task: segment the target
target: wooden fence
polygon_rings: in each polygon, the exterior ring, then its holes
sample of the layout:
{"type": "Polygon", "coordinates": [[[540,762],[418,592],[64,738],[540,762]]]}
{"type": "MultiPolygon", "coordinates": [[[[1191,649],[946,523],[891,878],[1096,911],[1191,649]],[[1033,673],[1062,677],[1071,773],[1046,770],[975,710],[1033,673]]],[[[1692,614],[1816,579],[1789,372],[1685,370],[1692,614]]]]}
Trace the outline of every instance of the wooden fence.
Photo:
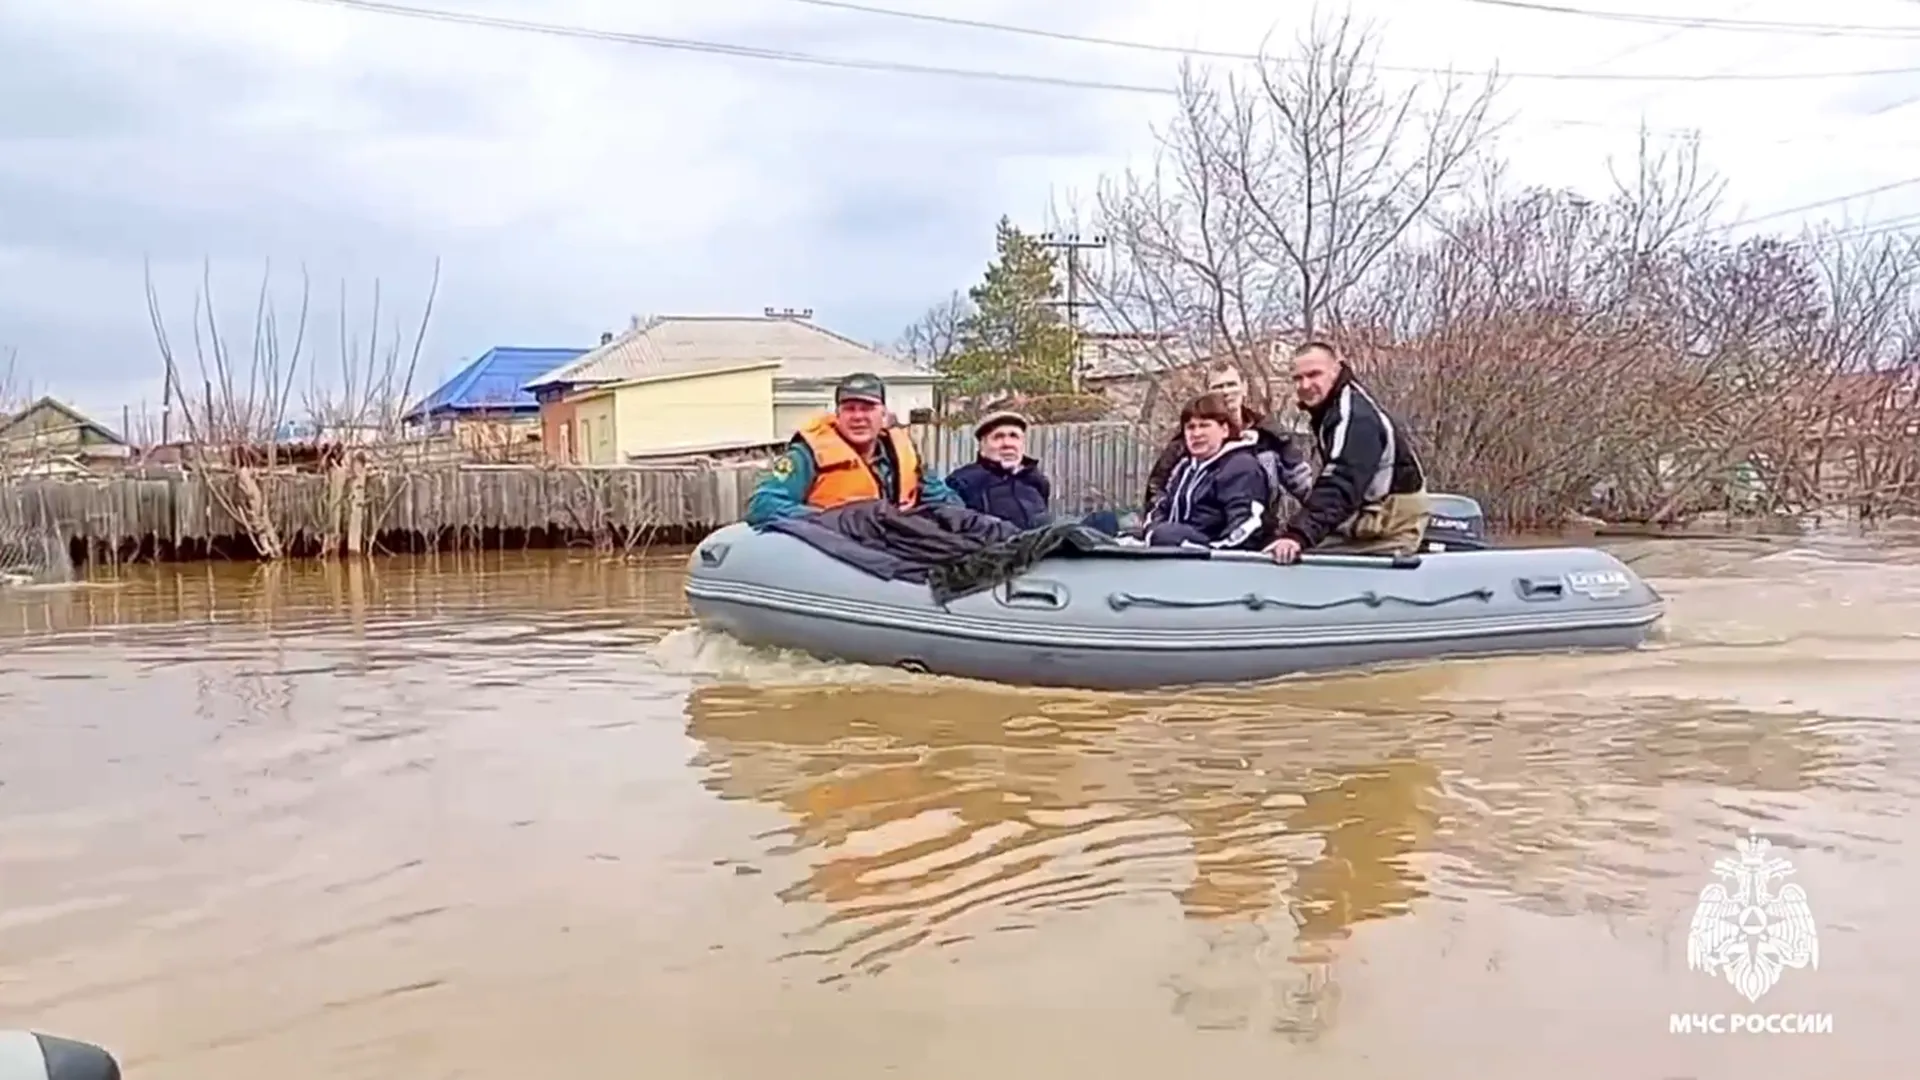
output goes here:
{"type": "MultiPolygon", "coordinates": [[[[576,467],[446,465],[377,471],[366,477],[361,513],[368,551],[575,545],[627,547],[651,543],[681,543],[741,518],[762,467],[756,464],[576,467]]],[[[182,559],[253,554],[254,544],[244,511],[248,497],[233,473],[176,471],[100,478],[0,478],[0,549],[54,536],[67,543],[75,560],[182,559]]],[[[1136,502],[1155,448],[1124,423],[1088,423],[1037,427],[1029,436],[1030,451],[1052,477],[1056,509],[1071,513],[1136,502]]],[[[335,551],[343,520],[338,486],[323,472],[253,474],[264,510],[291,555],[335,551]]],[[[914,434],[930,466],[944,473],[976,457],[971,432],[921,427],[914,434]]]]}
{"type": "MultiPolygon", "coordinates": [[[[1144,494],[1147,476],[1159,448],[1133,424],[1108,421],[1035,426],[1028,432],[1028,454],[1036,459],[1051,480],[1056,511],[1079,514],[1096,509],[1136,506],[1144,494]]],[[[945,474],[976,459],[978,446],[969,428],[913,427],[914,440],[931,468],[945,474]]]]}

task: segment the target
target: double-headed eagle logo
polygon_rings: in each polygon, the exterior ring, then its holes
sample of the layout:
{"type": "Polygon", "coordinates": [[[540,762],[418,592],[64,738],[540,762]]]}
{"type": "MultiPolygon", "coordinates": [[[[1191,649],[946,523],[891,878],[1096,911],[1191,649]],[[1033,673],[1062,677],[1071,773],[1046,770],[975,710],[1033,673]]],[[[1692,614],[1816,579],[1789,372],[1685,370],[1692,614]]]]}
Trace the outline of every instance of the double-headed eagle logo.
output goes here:
{"type": "Polygon", "coordinates": [[[1702,891],[1691,922],[1687,945],[1689,969],[1724,975],[1728,982],[1752,1003],[1773,987],[1786,968],[1818,968],[1818,935],[1803,888],[1791,882],[1772,892],[1773,882],[1796,872],[1788,859],[1770,855],[1771,842],[1752,834],[1740,842],[1738,858],[1719,858],[1712,869],[1724,883],[1709,884],[1702,891]]]}

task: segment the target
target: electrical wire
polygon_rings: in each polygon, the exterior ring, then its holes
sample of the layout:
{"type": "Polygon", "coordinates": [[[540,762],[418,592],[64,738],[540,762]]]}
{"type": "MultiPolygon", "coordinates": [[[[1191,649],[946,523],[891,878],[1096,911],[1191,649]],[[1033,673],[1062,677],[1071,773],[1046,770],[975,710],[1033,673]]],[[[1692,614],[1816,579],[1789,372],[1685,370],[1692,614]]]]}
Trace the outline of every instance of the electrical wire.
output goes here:
{"type": "MultiPolygon", "coordinates": [[[[589,40],[715,53],[721,55],[779,59],[833,66],[850,66],[863,70],[898,70],[902,65],[879,65],[869,62],[812,57],[781,51],[566,26],[456,12],[446,12],[368,0],[302,0],[308,2],[368,12],[589,40]]],[[[1111,90],[1166,96],[1175,92],[1169,88],[1016,73],[903,65],[908,71],[1088,89],[1111,90]]],[[[1639,128],[1582,119],[1537,118],[1527,124],[1551,128],[1577,127],[1620,132],[1643,130],[1639,128]]],[[[1832,132],[1795,136],[1774,136],[1748,141],[1769,145],[1801,145],[1841,141],[1843,137],[1832,132]]],[[[1671,138],[1692,138],[1701,134],[1695,129],[1646,127],[1646,133],[1671,138]]],[[[879,10],[818,0],[823,6],[848,7],[861,11],[879,10]]],[[[1917,141],[1881,141],[1884,146],[1920,145],[1917,141]]],[[[1255,59],[1253,54],[1218,54],[1237,59],[1255,59]]]]}
{"type": "MultiPolygon", "coordinates": [[[[1573,118],[1537,117],[1524,114],[1512,122],[1512,127],[1558,129],[1576,128],[1623,133],[1643,133],[1658,138],[1680,140],[1707,140],[1706,132],[1696,127],[1656,127],[1573,118]]],[[[1732,135],[1717,131],[1710,139],[1716,146],[1732,143],[1762,146],[1800,146],[1865,141],[1870,137],[1862,133],[1827,129],[1821,132],[1790,135],[1732,135]]],[[[1920,139],[1882,139],[1875,136],[1870,138],[1875,148],[1920,148],[1920,139]]]]}
{"type": "Polygon", "coordinates": [[[1920,176],[1915,176],[1840,195],[1830,197],[1758,215],[1742,218],[1714,227],[1712,231],[1728,231],[1745,226],[1771,221],[1812,210],[1826,208],[1869,196],[1908,187],[1920,186],[1920,176]]]}
{"type": "MultiPolygon", "coordinates": [[[[979,30],[1098,46],[1200,58],[1250,62],[1273,59],[1257,53],[1185,47],[1064,32],[990,21],[902,10],[845,0],[788,0],[793,3],[860,14],[970,28],[979,30]]],[[[1920,69],[1904,68],[1817,72],[1627,74],[1623,73],[1518,72],[1476,72],[1424,67],[1376,65],[1378,70],[1401,73],[1465,77],[1490,77],[1555,81],[1650,82],[1796,81],[1893,76],[1920,74],[1920,69]]]]}
{"type": "Polygon", "coordinates": [[[1599,10],[1527,0],[1458,0],[1463,3],[1537,13],[1580,17],[1594,20],[1719,31],[1818,37],[1868,37],[1883,40],[1920,40],[1920,25],[1891,26],[1880,25],[1817,23],[1678,15],[1659,15],[1599,10]]]}
{"type": "MultiPolygon", "coordinates": [[[[1167,96],[1176,93],[1172,88],[1042,75],[886,61],[844,58],[668,36],[618,32],[564,24],[547,23],[369,0],[297,0],[304,3],[432,21],[662,49],[855,70],[959,78],[1167,96]]],[[[1377,65],[1377,70],[1438,76],[1593,82],[1668,82],[1672,83],[1812,81],[1917,75],[1920,68],[1903,68],[1813,72],[1631,74],[1547,72],[1461,71],[1435,68],[1377,65]]],[[[1008,25],[960,21],[978,28],[1116,47],[1246,61],[1263,60],[1259,54],[1219,52],[1064,34],[1008,25]]],[[[793,0],[818,6],[840,7],[865,13],[938,22],[958,22],[944,17],[821,0],[793,0]]]]}
{"type": "Polygon", "coordinates": [[[1885,236],[1906,234],[1919,241],[1920,237],[1911,235],[1920,232],[1920,212],[1862,223],[1856,226],[1848,227],[1821,236],[1817,243],[1825,244],[1875,238],[1885,236]]]}
{"type": "Polygon", "coordinates": [[[669,50],[857,70],[963,78],[1107,91],[1171,96],[1174,88],[1023,73],[957,68],[901,62],[826,57],[792,51],[548,23],[382,2],[378,0],[297,0],[306,3],[437,22],[669,50]]]}
{"type": "MultiPolygon", "coordinates": [[[[402,5],[376,0],[299,0],[308,3],[411,18],[573,38],[755,59],[763,59],[866,70],[976,78],[1139,93],[1170,94],[1172,89],[1047,76],[888,62],[820,57],[802,53],[654,35],[626,33],[402,5]]],[[[1716,229],[1727,230],[1773,220],[1920,183],[1920,177],[1915,177],[1727,223],[1716,229]]],[[[834,0],[795,0],[817,6],[846,8],[871,13],[918,17],[915,13],[897,12],[834,0]]],[[[1027,32],[1018,28],[964,21],[968,25],[1015,32],[1027,32]]],[[[1803,75],[1799,78],[1836,77],[1840,75],[1803,75]]],[[[926,16],[936,21],[951,22],[946,17],[926,16]]],[[[1250,53],[1240,58],[1258,59],[1250,53]]],[[[1794,75],[1771,76],[1791,79],[1794,75]]]]}

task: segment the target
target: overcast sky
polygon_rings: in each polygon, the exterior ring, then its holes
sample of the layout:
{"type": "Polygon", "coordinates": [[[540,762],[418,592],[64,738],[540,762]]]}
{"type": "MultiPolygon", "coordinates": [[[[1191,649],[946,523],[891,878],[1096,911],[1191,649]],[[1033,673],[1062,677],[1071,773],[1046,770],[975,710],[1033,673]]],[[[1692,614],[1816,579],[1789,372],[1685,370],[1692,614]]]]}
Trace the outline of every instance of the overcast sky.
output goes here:
{"type": "MultiPolygon", "coordinates": [[[[0,361],[17,348],[17,379],[115,421],[123,405],[158,400],[159,366],[143,293],[143,261],[151,259],[177,350],[189,350],[192,303],[205,259],[233,348],[244,351],[263,264],[270,260],[283,307],[295,306],[303,262],[314,281],[312,348],[336,365],[340,281],[349,283],[350,324],[365,334],[375,279],[384,287],[383,334],[416,317],[437,256],[442,286],[424,352],[421,392],[491,345],[588,345],[637,313],[755,313],[767,306],[813,307],[820,323],[863,340],[890,339],[926,305],[978,277],[1000,213],[1038,228],[1050,202],[1144,156],[1169,99],[1155,94],[832,68],[422,20],[307,0],[0,0],[0,361]]],[[[1708,162],[1729,176],[1734,213],[1760,214],[1920,176],[1920,74],[1772,81],[1546,80],[1523,73],[1740,75],[1920,68],[1920,1],[1842,0],[1817,6],[1773,0],[1563,0],[1582,10],[1915,29],[1903,35],[1643,24],[1507,8],[1481,0],[1362,0],[1353,9],[1383,27],[1385,64],[1515,72],[1499,105],[1516,118],[1503,141],[1519,180],[1605,189],[1609,159],[1630,159],[1638,125],[1703,131],[1708,162]]],[[[1152,88],[1172,85],[1180,56],[835,9],[799,0],[400,0],[404,5],[833,57],[1032,74],[1152,88]]],[[[1269,29],[1293,35],[1308,9],[1253,0],[866,0],[872,6],[1188,49],[1251,51],[1269,29]]],[[[1920,212],[1919,184],[1815,212],[1859,222],[1920,212]]]]}

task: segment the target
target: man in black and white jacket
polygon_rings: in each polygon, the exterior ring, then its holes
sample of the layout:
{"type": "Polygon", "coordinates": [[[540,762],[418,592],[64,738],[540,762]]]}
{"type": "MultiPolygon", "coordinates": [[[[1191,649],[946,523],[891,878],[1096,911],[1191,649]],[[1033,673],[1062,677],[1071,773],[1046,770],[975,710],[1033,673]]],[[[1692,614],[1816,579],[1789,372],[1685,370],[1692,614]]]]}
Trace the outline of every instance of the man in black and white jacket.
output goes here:
{"type": "Polygon", "coordinates": [[[1328,545],[1354,553],[1411,554],[1420,549],[1430,512],[1424,470],[1404,430],[1355,379],[1350,368],[1331,343],[1310,340],[1294,351],[1292,378],[1299,404],[1308,414],[1322,466],[1305,500],[1266,550],[1277,562],[1291,563],[1305,550],[1328,545]]]}

